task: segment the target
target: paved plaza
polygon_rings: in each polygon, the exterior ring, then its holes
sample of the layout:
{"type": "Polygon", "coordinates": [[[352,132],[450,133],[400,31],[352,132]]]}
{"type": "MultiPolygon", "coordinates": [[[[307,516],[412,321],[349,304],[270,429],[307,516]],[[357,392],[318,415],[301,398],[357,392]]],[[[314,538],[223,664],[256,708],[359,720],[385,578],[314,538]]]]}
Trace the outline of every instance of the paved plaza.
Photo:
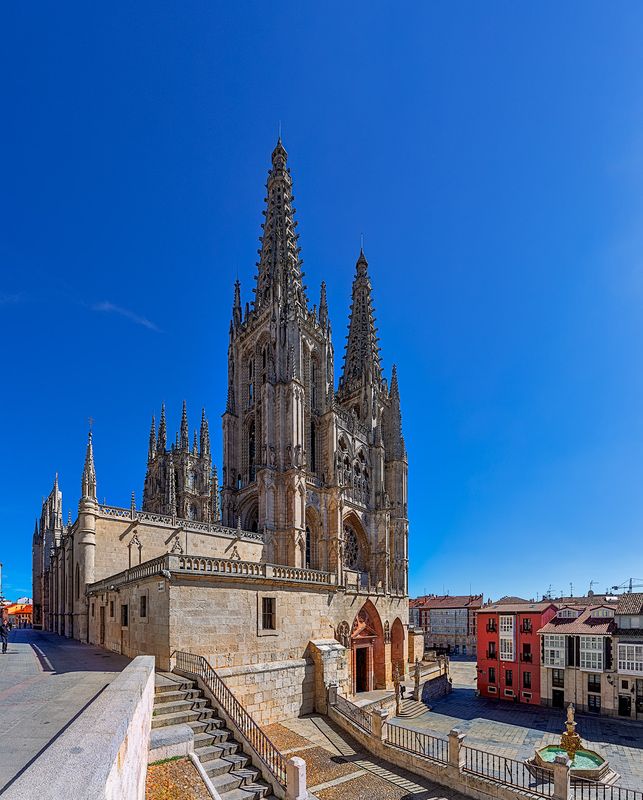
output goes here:
{"type": "Polygon", "coordinates": [[[306,761],[308,790],[321,800],[411,800],[467,800],[462,794],[415,775],[369,754],[351,737],[327,718],[317,715],[311,715],[268,726],[266,732],[275,745],[288,757],[299,756],[306,761]]]}
{"type": "MultiPolygon", "coordinates": [[[[431,711],[413,719],[396,718],[395,723],[445,738],[449,730],[456,727],[466,734],[466,745],[521,761],[533,754],[535,749],[547,744],[558,744],[564,727],[564,712],[543,707],[527,706],[475,697],[476,666],[474,662],[452,661],[450,670],[453,680],[453,693],[433,703],[431,711]]],[[[618,785],[626,788],[643,790],[643,724],[619,719],[577,714],[578,730],[585,744],[605,756],[615,771],[621,775],[618,785]]]]}
{"type": "Polygon", "coordinates": [[[0,735],[2,743],[2,754],[0,758],[0,794],[25,770],[46,747],[51,744],[85,707],[90,704],[129,662],[125,657],[49,633],[24,629],[11,632],[7,653],[0,656],[0,735]]]}

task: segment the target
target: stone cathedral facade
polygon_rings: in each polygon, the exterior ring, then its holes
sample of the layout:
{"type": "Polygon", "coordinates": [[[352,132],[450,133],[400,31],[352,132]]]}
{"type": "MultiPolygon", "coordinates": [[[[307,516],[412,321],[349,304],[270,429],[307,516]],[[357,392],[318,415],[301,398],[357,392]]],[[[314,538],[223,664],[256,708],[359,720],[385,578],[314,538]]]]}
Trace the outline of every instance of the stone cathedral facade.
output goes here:
{"type": "Polygon", "coordinates": [[[169,447],[165,407],[150,431],[142,507],[119,508],[98,503],[93,438],[88,441],[77,520],[64,524],[58,479],[45,504],[33,538],[35,625],[131,655],[153,653],[160,668],[170,668],[175,650],[204,654],[244,702],[252,703],[257,690],[268,698],[255,712],[263,722],[323,707],[327,683],[335,681],[346,694],[390,686],[395,665],[401,670],[421,652],[421,637],[408,636],[407,558],[407,459],[401,423],[400,396],[395,367],[387,383],[381,364],[367,260],[361,251],[355,267],[347,342],[338,383],[324,282],[317,303],[311,305],[304,285],[287,154],[280,139],[272,154],[253,302],[243,305],[240,284],[236,281],[229,333],[221,486],[212,459],[208,421],[203,411],[200,429],[190,442],[187,409],[183,407],[179,433],[169,447]]]}

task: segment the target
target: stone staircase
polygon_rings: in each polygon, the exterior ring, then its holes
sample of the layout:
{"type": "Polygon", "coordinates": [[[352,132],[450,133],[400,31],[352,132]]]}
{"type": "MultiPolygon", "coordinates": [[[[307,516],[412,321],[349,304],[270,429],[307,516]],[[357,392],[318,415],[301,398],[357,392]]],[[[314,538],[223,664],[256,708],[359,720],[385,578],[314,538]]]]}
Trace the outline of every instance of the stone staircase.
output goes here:
{"type": "Polygon", "coordinates": [[[195,681],[166,673],[157,674],[152,723],[152,728],[159,728],[183,723],[189,725],[194,732],[194,752],[222,800],[276,800],[271,787],[261,779],[261,772],[252,765],[251,758],[244,754],[242,747],[204,696],[195,681]]]}
{"type": "Polygon", "coordinates": [[[411,698],[406,698],[402,700],[399,717],[408,718],[415,718],[424,714],[428,711],[430,711],[430,707],[426,705],[421,701],[416,701],[411,698]]]}

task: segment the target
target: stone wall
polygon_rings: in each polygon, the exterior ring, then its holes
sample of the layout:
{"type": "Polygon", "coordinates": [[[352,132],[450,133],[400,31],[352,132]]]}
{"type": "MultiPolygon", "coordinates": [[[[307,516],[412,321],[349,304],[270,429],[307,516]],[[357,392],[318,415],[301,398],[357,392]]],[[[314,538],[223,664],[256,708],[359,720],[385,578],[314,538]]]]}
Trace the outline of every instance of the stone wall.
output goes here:
{"type": "Polygon", "coordinates": [[[91,798],[95,800],[144,800],[145,784],[154,692],[154,658],[141,656],[128,665],[107,687],[89,707],[37,758],[4,795],[7,800],[60,800],[64,798],[91,798]]]}
{"type": "Polygon", "coordinates": [[[263,726],[286,719],[297,717],[314,711],[314,665],[305,659],[294,659],[289,661],[263,663],[245,667],[219,669],[218,673],[236,697],[259,725],[263,726]]]}

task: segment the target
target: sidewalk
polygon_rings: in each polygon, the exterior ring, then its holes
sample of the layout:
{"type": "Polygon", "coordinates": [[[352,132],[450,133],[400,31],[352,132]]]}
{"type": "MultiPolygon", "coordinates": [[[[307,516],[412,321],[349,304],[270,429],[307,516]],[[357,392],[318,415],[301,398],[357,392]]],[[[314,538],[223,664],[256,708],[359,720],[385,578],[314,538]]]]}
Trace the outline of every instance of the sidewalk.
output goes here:
{"type": "Polygon", "coordinates": [[[0,795],[15,777],[24,770],[111,681],[130,661],[125,657],[52,634],[28,629],[11,631],[7,653],[0,656],[0,735],[2,743],[0,759],[0,795]]]}

